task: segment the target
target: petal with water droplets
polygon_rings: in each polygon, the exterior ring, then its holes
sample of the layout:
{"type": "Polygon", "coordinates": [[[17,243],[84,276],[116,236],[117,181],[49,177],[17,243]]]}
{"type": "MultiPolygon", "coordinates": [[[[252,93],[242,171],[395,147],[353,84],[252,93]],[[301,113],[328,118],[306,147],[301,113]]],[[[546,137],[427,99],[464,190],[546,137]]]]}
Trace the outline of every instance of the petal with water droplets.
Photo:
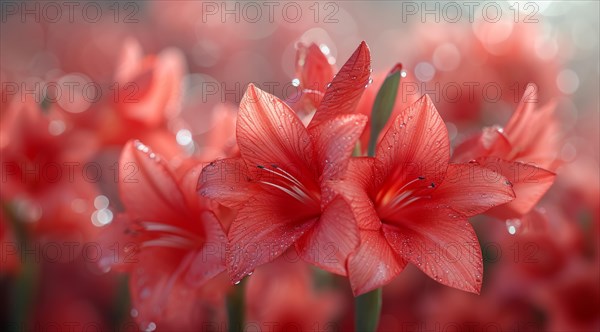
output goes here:
{"type": "Polygon", "coordinates": [[[305,233],[317,220],[318,216],[306,215],[306,210],[302,205],[295,203],[286,197],[264,193],[262,195],[253,197],[239,212],[231,226],[228,234],[229,242],[226,258],[227,266],[230,278],[233,282],[237,282],[250,273],[258,266],[273,260],[280,255],[305,233]]]}
{"type": "Polygon", "coordinates": [[[363,41],[336,75],[331,83],[328,87],[322,100],[315,114],[308,127],[311,130],[321,123],[331,117],[354,112],[357,104],[361,97],[370,78],[371,72],[371,60],[369,48],[363,41]]]}
{"type": "Polygon", "coordinates": [[[172,217],[182,211],[186,211],[184,196],[179,187],[174,176],[163,159],[151,151],[149,147],[138,141],[130,141],[124,146],[119,163],[119,184],[120,196],[127,211],[132,217],[144,220],[168,220],[179,221],[172,217]]]}
{"type": "Polygon", "coordinates": [[[351,208],[345,200],[338,196],[326,207],[317,223],[300,238],[296,243],[296,248],[301,258],[314,265],[336,274],[347,276],[346,266],[346,262],[349,255],[355,250],[359,243],[358,228],[354,220],[351,208]]]}
{"type": "Polygon", "coordinates": [[[353,150],[357,140],[362,132],[367,121],[367,117],[361,114],[350,114],[339,116],[324,122],[311,132],[315,138],[315,148],[319,164],[322,171],[321,180],[329,180],[341,177],[345,172],[353,150]]]}
{"type": "Polygon", "coordinates": [[[360,295],[385,285],[398,275],[406,265],[404,259],[396,253],[388,243],[382,231],[360,230],[361,246],[349,257],[348,264],[348,270],[350,282],[354,296],[360,295]]]}
{"type": "Polygon", "coordinates": [[[250,84],[240,104],[240,109],[237,122],[237,139],[241,154],[249,167],[255,167],[259,165],[267,166],[273,164],[277,164],[296,176],[305,175],[311,172],[311,162],[313,155],[313,145],[308,132],[293,110],[276,97],[261,90],[250,84]]]}
{"type": "Polygon", "coordinates": [[[420,215],[418,222],[409,222],[392,226],[388,225],[383,226],[385,237],[397,253],[415,265],[429,276],[441,284],[478,294],[480,292],[483,272],[481,252],[476,234],[464,217],[456,216],[456,212],[450,209],[438,209],[420,215]]]}
{"type": "Polygon", "coordinates": [[[447,170],[446,177],[436,190],[431,194],[431,199],[427,200],[421,200],[415,203],[415,208],[425,208],[439,206],[437,205],[447,206],[467,217],[482,213],[493,207],[509,202],[514,199],[515,195],[511,185],[504,176],[490,169],[472,164],[468,163],[466,164],[450,164],[447,170]]]}
{"type": "Polygon", "coordinates": [[[401,184],[418,177],[425,177],[434,182],[440,182],[444,177],[450,153],[447,129],[430,98],[426,94],[399,114],[394,121],[393,124],[385,134],[378,146],[375,158],[380,161],[383,168],[377,172],[382,176],[389,177],[387,181],[396,181],[401,184]]]}
{"type": "Polygon", "coordinates": [[[556,177],[555,173],[533,165],[519,162],[510,162],[495,158],[481,158],[479,161],[481,165],[501,174],[512,184],[515,195],[515,199],[509,203],[491,209],[488,214],[503,219],[514,218],[522,216],[530,212],[552,185],[556,177]]]}
{"type": "Polygon", "coordinates": [[[256,184],[250,181],[250,174],[243,159],[239,158],[230,158],[215,161],[204,167],[197,181],[197,189],[201,196],[213,199],[225,206],[238,209],[252,196],[253,190],[256,190],[256,184]]]}

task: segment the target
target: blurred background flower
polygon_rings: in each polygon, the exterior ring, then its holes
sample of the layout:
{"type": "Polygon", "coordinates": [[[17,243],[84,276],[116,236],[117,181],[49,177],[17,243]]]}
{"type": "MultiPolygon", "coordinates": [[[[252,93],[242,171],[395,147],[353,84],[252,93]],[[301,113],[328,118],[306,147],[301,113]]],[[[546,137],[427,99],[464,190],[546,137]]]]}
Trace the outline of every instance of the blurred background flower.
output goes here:
{"type": "MultiPolygon", "coordinates": [[[[555,102],[553,137],[544,134],[544,140],[552,140],[556,162],[551,169],[557,173],[556,182],[528,215],[505,220],[482,216],[472,219],[484,256],[484,283],[479,296],[443,287],[412,266],[385,287],[379,331],[517,330],[522,331],[592,331],[600,329],[600,204],[599,3],[595,1],[498,1],[493,2],[341,1],[319,2],[233,2],[194,1],[56,2],[8,1],[1,2],[0,59],[1,100],[0,149],[2,160],[0,239],[1,331],[90,330],[226,330],[224,299],[231,291],[223,274],[198,291],[193,300],[182,286],[171,300],[199,314],[184,322],[174,314],[158,322],[141,321],[138,309],[130,304],[127,276],[99,268],[98,261],[107,254],[123,255],[122,248],[100,245],[100,235],[125,209],[118,191],[119,179],[134,178],[140,170],[119,165],[119,157],[126,142],[138,138],[163,157],[178,181],[195,165],[239,154],[234,135],[237,107],[249,82],[299,107],[313,104],[312,98],[297,100],[304,78],[297,50],[309,53],[311,43],[323,54],[320,65],[323,77],[315,78],[319,90],[363,39],[372,51],[372,80],[359,104],[360,112],[368,113],[379,87],[392,67],[402,62],[403,71],[396,108],[403,108],[425,93],[429,94],[447,127],[452,149],[481,132],[483,127],[507,125],[529,83],[533,83],[537,93],[535,104],[539,108],[551,101],[555,102]]],[[[246,286],[248,322],[264,330],[351,330],[353,322],[352,292],[346,280],[300,263],[290,264],[294,257],[287,256],[257,269],[246,286]]],[[[227,231],[233,212],[219,206],[212,208],[227,231]]]]}

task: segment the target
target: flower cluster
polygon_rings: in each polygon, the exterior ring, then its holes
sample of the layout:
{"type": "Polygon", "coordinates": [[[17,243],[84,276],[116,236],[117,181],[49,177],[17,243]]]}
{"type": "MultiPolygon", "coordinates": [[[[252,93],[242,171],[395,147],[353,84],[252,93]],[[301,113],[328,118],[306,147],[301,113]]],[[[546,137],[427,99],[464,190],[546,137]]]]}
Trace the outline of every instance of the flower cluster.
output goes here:
{"type": "MultiPolygon", "coordinates": [[[[62,278],[47,261],[38,266],[23,258],[30,240],[47,260],[57,241],[71,251],[73,241],[92,244],[81,248],[62,271],[80,270],[82,265],[93,273],[64,286],[66,293],[44,290],[40,295],[37,321],[52,322],[54,299],[68,303],[66,316],[109,324],[92,309],[72,303],[100,302],[103,309],[113,306],[106,294],[128,293],[131,301],[130,316],[142,330],[191,330],[200,327],[217,330],[228,320],[230,330],[236,315],[283,331],[300,324],[300,330],[320,329],[344,314],[341,289],[359,300],[392,283],[405,270],[420,271],[436,283],[479,295],[487,278],[480,229],[501,229],[546,247],[549,259],[534,267],[516,264],[510,268],[528,276],[555,275],[567,267],[566,253],[584,257],[578,228],[562,220],[550,223],[539,203],[553,184],[563,163],[559,157],[562,131],[554,99],[540,106],[536,84],[527,85],[521,100],[506,125],[493,125],[464,133],[445,121],[443,104],[426,95],[405,95],[400,83],[415,80],[399,63],[385,73],[372,73],[370,48],[363,41],[338,69],[324,45],[298,43],[296,48],[294,85],[299,93],[284,100],[249,83],[238,105],[221,103],[190,120],[181,111],[197,106],[199,97],[185,93],[186,67],[184,53],[171,48],[146,56],[136,39],[126,39],[112,72],[113,85],[106,81],[98,85],[105,95],[92,103],[80,96],[66,101],[47,91],[38,101],[35,94],[13,95],[13,85],[3,84],[0,148],[2,155],[2,206],[0,225],[2,244],[2,274],[26,279],[48,274],[58,284],[62,278]],[[124,273],[127,293],[118,279],[96,281],[110,271],[124,273]],[[202,122],[202,133],[193,133],[191,122],[202,122]],[[324,290],[313,282],[335,285],[324,290]],[[557,229],[570,231],[554,239],[557,229]],[[472,218],[479,215],[483,222],[476,226],[472,218]]],[[[67,75],[54,73],[37,82],[47,86],[63,86],[67,75]]],[[[580,285],[558,284],[566,293],[580,285]]]]}

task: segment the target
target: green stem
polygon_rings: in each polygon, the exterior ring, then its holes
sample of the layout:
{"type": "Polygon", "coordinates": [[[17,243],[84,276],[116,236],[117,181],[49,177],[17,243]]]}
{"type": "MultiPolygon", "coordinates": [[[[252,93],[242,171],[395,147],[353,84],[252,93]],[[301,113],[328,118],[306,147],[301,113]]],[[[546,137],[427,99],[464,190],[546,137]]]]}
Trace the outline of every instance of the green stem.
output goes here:
{"type": "Polygon", "coordinates": [[[382,299],[382,289],[378,288],[370,292],[361,295],[355,298],[355,327],[356,331],[365,332],[372,332],[376,331],[381,311],[382,299]]]}
{"type": "Polygon", "coordinates": [[[240,332],[244,330],[245,312],[245,300],[244,296],[245,292],[245,282],[243,279],[239,284],[235,285],[230,293],[228,294],[227,299],[228,327],[229,332],[240,332]]]}
{"type": "Polygon", "coordinates": [[[6,330],[10,331],[30,330],[30,316],[38,289],[39,279],[39,268],[38,264],[34,263],[31,258],[27,259],[22,258],[21,252],[27,245],[27,231],[22,220],[19,220],[19,217],[10,204],[1,201],[2,209],[10,228],[13,232],[18,250],[20,266],[20,270],[14,281],[13,286],[10,292],[11,296],[11,314],[15,324],[6,330]]]}

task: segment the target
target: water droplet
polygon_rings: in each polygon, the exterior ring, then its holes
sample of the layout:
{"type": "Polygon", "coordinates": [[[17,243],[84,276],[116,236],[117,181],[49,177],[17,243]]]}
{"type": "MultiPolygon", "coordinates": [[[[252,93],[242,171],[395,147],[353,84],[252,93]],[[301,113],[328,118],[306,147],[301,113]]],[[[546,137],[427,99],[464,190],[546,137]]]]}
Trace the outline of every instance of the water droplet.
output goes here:
{"type": "Polygon", "coordinates": [[[237,280],[239,281],[234,282],[234,285],[238,285],[241,281],[242,280],[237,280]]]}
{"type": "Polygon", "coordinates": [[[292,81],[292,85],[295,87],[298,87],[300,84],[300,80],[298,78],[294,78],[292,81]]]}
{"type": "Polygon", "coordinates": [[[133,308],[132,308],[130,312],[131,317],[135,317],[134,318],[138,316],[138,314],[139,314],[137,309],[133,308]]]}
{"type": "Polygon", "coordinates": [[[518,232],[520,228],[522,223],[520,219],[516,218],[512,219],[508,219],[504,222],[506,222],[506,226],[509,233],[509,234],[514,235],[518,232]]]}
{"type": "Polygon", "coordinates": [[[145,299],[149,298],[150,294],[150,289],[148,287],[144,287],[140,293],[140,299],[145,299]]]}
{"type": "Polygon", "coordinates": [[[192,143],[192,139],[193,140],[191,131],[187,129],[180,129],[176,134],[176,140],[178,144],[182,146],[186,146],[192,143]]]}
{"type": "Polygon", "coordinates": [[[154,322],[150,322],[146,328],[145,331],[147,332],[151,332],[156,330],[156,324],[154,322]]]}

